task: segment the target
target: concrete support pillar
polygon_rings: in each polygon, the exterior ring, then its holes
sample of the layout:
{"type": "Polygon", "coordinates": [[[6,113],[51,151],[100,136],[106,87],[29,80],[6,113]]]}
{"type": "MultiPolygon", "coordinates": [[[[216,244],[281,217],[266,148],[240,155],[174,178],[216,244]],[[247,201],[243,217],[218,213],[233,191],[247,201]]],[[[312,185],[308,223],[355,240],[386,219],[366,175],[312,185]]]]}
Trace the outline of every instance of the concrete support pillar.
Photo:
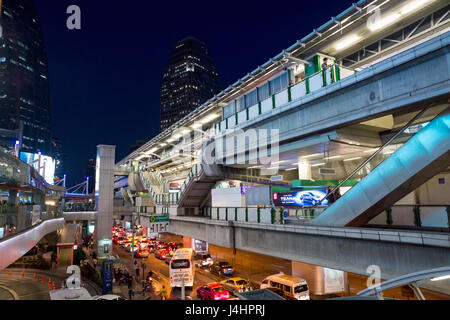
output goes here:
{"type": "Polygon", "coordinates": [[[299,180],[311,180],[311,165],[309,161],[309,160],[299,158],[298,163],[298,168],[299,180]]]}
{"type": "Polygon", "coordinates": [[[8,204],[13,205],[18,205],[19,199],[18,195],[18,191],[16,190],[9,190],[8,193],[8,204]]]}
{"type": "Polygon", "coordinates": [[[97,148],[95,190],[95,194],[96,206],[98,211],[96,216],[95,225],[95,233],[97,249],[97,255],[99,259],[106,259],[112,252],[112,237],[113,215],[113,205],[114,195],[113,191],[114,183],[114,178],[113,178],[115,162],[115,146],[107,145],[98,145],[97,148]]]}

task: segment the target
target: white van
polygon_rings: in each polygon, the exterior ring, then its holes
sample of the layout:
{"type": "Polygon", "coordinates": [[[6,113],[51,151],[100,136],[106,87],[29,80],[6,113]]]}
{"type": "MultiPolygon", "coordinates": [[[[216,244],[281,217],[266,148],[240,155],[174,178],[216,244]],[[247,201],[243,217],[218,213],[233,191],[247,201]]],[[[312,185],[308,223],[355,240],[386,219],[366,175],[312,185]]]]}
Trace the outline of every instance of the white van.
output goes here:
{"type": "Polygon", "coordinates": [[[263,281],[260,287],[262,289],[271,288],[275,288],[283,291],[285,297],[298,300],[310,300],[309,290],[307,282],[304,279],[297,277],[281,273],[266,277],[263,281]]]}

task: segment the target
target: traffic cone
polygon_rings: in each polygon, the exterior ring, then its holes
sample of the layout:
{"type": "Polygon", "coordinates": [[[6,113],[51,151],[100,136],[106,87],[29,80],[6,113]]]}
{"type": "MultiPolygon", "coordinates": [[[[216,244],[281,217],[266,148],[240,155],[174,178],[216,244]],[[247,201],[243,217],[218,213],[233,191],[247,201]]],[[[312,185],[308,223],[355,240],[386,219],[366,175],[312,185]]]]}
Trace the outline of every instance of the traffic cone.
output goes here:
{"type": "Polygon", "coordinates": [[[43,274],[42,279],[42,281],[40,282],[45,283],[45,278],[43,274]]]}
{"type": "Polygon", "coordinates": [[[12,276],[11,270],[8,274],[8,276],[12,276]]]}
{"type": "Polygon", "coordinates": [[[33,278],[33,280],[37,280],[37,276],[36,273],[34,273],[33,278]]]}
{"type": "Polygon", "coordinates": [[[22,270],[21,277],[24,277],[24,271],[23,272],[22,270]]]}
{"type": "Polygon", "coordinates": [[[49,277],[48,285],[50,288],[52,284],[51,280],[51,277],[49,277]]]}
{"type": "Polygon", "coordinates": [[[55,283],[54,280],[52,286],[51,290],[55,290],[55,283]]]}

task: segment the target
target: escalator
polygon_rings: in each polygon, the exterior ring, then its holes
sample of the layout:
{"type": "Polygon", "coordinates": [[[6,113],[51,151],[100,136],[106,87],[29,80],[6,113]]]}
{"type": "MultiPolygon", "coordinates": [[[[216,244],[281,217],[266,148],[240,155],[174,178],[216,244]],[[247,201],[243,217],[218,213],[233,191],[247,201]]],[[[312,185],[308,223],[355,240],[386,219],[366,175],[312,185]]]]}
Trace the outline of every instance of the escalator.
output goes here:
{"type": "MultiPolygon", "coordinates": [[[[355,186],[347,192],[336,202],[328,208],[318,217],[310,221],[310,225],[333,226],[339,227],[348,226],[358,227],[366,225],[371,219],[390,207],[430,179],[444,170],[450,165],[450,109],[449,107],[413,136],[406,143],[380,164],[355,186]]],[[[388,144],[386,142],[379,151],[388,144]]]]}

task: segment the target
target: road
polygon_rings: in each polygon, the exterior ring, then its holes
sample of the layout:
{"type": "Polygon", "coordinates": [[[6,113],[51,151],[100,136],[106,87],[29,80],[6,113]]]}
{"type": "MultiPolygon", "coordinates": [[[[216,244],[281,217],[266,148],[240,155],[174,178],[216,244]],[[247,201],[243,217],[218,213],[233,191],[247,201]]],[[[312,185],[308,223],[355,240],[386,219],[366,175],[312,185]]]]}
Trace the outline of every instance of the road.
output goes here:
{"type": "MultiPolygon", "coordinates": [[[[209,245],[209,252],[214,261],[227,261],[235,267],[236,273],[232,276],[241,277],[257,284],[261,283],[263,279],[269,275],[281,272],[288,274],[292,274],[292,266],[290,260],[283,259],[255,253],[243,250],[237,250],[235,255],[232,249],[209,245]]],[[[150,268],[160,279],[159,283],[155,283],[157,291],[164,284],[166,288],[170,289],[169,272],[169,266],[163,261],[156,258],[151,253],[147,259],[137,259],[145,261],[147,273],[150,268]]],[[[196,267],[194,282],[194,292],[186,290],[186,295],[194,299],[198,299],[195,292],[196,288],[205,284],[213,282],[218,282],[227,278],[221,277],[212,274],[207,270],[201,269],[196,267]]],[[[367,277],[362,275],[347,273],[348,286],[346,291],[333,296],[347,296],[350,290],[350,295],[355,296],[357,292],[367,288],[366,283],[367,277]]],[[[416,297],[410,298],[404,296],[400,287],[383,292],[385,297],[397,299],[417,299],[416,297]]],[[[424,289],[421,289],[426,299],[435,300],[449,299],[447,295],[424,289]]],[[[121,258],[126,259],[128,268],[130,267],[131,254],[118,246],[114,246],[114,250],[121,258]]],[[[178,289],[170,294],[176,299],[180,299],[181,295],[178,289]]],[[[320,300],[328,297],[310,295],[312,300],[320,300]]]]}
{"type": "MultiPolygon", "coordinates": [[[[150,254],[148,258],[143,258],[137,259],[139,267],[143,261],[146,265],[145,272],[146,273],[151,269],[156,276],[154,284],[155,290],[158,291],[163,284],[170,292],[170,283],[169,266],[162,260],[155,258],[153,254],[150,254]]],[[[198,299],[195,291],[197,287],[213,282],[218,282],[227,278],[225,277],[220,277],[212,274],[207,270],[201,268],[195,267],[194,285],[193,290],[186,289],[186,295],[193,299],[198,299]]],[[[114,244],[114,252],[118,254],[120,258],[124,259],[127,263],[127,267],[130,268],[131,266],[130,262],[131,258],[131,254],[120,247],[114,244]]],[[[175,299],[181,299],[181,293],[178,288],[169,293],[175,299]]],[[[233,276],[246,277],[244,274],[237,273],[233,276]]],[[[140,274],[140,280],[142,280],[142,268],[140,274]]]]}

